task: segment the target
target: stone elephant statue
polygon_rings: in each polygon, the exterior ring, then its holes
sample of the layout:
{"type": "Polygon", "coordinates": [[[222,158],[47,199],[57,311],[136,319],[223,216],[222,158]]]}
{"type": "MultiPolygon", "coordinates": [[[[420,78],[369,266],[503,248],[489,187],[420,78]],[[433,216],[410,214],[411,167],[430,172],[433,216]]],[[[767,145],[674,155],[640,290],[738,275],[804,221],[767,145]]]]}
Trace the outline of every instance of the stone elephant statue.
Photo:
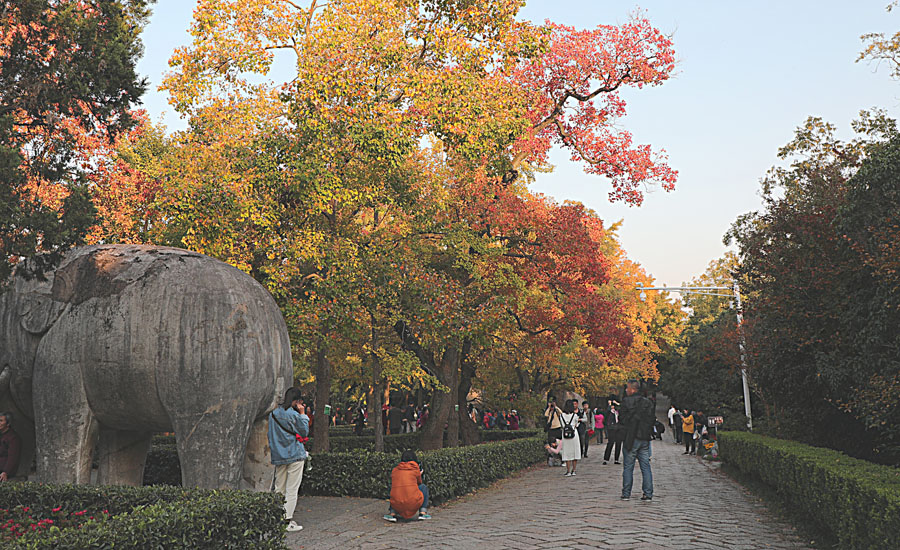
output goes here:
{"type": "Polygon", "coordinates": [[[57,483],[91,483],[92,451],[99,449],[98,483],[140,485],[153,432],[175,432],[184,486],[269,490],[274,470],[269,463],[266,414],[278,404],[293,377],[290,343],[282,314],[270,294],[250,276],[227,264],[200,254],[175,248],[133,245],[99,245],[72,249],[44,280],[16,275],[0,298],[0,403],[11,404],[25,417],[16,428],[27,444],[33,440],[39,481],[57,483]]]}

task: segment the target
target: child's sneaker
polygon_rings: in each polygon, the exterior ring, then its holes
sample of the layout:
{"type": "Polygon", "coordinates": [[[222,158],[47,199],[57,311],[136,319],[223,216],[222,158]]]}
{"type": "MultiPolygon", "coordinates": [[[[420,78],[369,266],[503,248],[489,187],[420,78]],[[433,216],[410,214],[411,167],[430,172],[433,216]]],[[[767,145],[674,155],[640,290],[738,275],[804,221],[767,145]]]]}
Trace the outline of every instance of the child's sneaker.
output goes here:
{"type": "Polygon", "coordinates": [[[298,524],[293,521],[290,521],[286,529],[289,532],[296,532],[302,530],[303,528],[302,526],[298,524]]]}
{"type": "Polygon", "coordinates": [[[432,516],[430,514],[426,513],[420,513],[418,517],[419,520],[427,520],[432,518],[432,516]]]}
{"type": "Polygon", "coordinates": [[[384,520],[391,522],[397,522],[397,518],[394,515],[390,514],[385,514],[383,517],[384,520]]]}

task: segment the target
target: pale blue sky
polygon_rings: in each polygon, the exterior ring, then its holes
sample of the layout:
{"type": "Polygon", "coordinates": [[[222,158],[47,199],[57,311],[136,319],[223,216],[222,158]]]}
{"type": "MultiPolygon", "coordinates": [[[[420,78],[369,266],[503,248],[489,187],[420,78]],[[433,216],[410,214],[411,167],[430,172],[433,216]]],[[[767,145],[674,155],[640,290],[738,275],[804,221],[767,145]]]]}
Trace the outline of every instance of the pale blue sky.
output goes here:
{"type": "MultiPolygon", "coordinates": [[[[536,21],[549,20],[582,28],[625,21],[637,6],[645,10],[653,25],[672,35],[679,62],[676,77],[660,87],[626,93],[629,115],[620,122],[635,135],[635,141],[665,148],[679,176],[675,192],[650,191],[642,207],[628,207],[607,202],[608,184],[598,177],[585,175],[562,151],[552,155],[555,173],[541,175],[533,189],[561,200],[578,200],[597,211],[608,223],[625,220],[619,235],[629,256],[642,264],[658,283],[675,286],[703,272],[709,262],[725,253],[721,237],[738,215],[759,208],[758,180],[775,161],[776,150],[791,139],[793,129],[813,114],[837,124],[849,138],[849,123],[861,109],[879,106],[900,117],[900,83],[889,78],[887,69],[853,62],[862,47],[859,35],[877,30],[892,34],[900,25],[900,12],[885,12],[887,0],[771,1],[754,2],[645,0],[639,4],[628,0],[529,0],[522,17],[536,21]]],[[[156,91],[173,49],[190,41],[187,31],[195,1],[158,0],[150,23],[143,36],[146,52],[138,70],[152,82],[143,104],[155,121],[162,113],[170,130],[185,126],[167,106],[167,95],[156,91]]]]}

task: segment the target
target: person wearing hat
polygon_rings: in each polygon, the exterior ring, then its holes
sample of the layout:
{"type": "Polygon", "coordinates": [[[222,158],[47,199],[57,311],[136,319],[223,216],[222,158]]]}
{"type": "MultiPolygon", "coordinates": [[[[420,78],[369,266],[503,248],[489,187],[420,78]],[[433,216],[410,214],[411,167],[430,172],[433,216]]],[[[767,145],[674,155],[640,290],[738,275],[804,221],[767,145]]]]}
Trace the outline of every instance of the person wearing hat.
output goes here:
{"type": "Polygon", "coordinates": [[[518,414],[516,410],[512,410],[508,418],[509,425],[508,430],[519,430],[519,418],[518,414]]]}

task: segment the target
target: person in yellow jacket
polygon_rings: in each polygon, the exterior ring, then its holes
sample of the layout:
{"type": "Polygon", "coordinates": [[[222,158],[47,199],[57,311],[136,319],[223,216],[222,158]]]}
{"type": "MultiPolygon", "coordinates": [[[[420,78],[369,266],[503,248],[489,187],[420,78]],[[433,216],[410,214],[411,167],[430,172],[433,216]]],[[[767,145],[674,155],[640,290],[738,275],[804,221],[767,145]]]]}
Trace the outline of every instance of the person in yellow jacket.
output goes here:
{"type": "Polygon", "coordinates": [[[682,425],[683,437],[685,448],[685,452],[682,454],[688,454],[692,455],[696,453],[696,443],[694,438],[695,422],[692,410],[690,413],[686,408],[683,412],[683,418],[682,425]]]}
{"type": "Polygon", "coordinates": [[[413,520],[417,517],[422,520],[432,518],[427,512],[429,501],[429,490],[422,480],[423,471],[418,464],[414,451],[406,450],[401,455],[400,463],[392,470],[391,477],[390,504],[389,513],[384,516],[385,520],[395,522],[399,519],[406,521],[413,520]]]}
{"type": "Polygon", "coordinates": [[[548,406],[544,413],[547,424],[548,440],[562,439],[562,430],[561,411],[556,406],[555,400],[551,398],[548,402],[548,406]]]}

